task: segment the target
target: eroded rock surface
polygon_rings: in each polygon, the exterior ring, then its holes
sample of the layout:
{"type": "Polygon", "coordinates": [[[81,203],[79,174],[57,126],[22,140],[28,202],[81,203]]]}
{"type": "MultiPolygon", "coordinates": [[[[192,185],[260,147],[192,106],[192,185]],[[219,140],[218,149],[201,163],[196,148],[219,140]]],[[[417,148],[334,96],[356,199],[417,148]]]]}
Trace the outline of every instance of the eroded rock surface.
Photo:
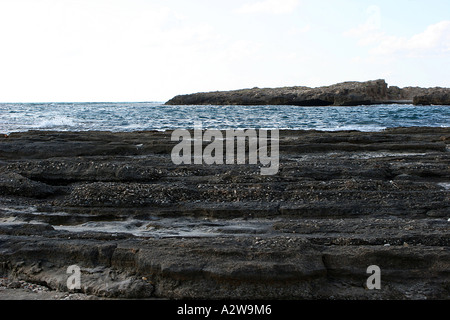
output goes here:
{"type": "Polygon", "coordinates": [[[283,105],[306,106],[348,106],[401,103],[405,104],[428,105],[432,104],[441,105],[450,105],[450,89],[446,88],[430,88],[410,87],[400,88],[396,86],[388,86],[385,80],[380,79],[366,82],[345,82],[328,86],[312,88],[303,86],[276,88],[256,88],[227,91],[203,92],[176,96],[165,103],[168,105],[283,105]]]}
{"type": "Polygon", "coordinates": [[[170,132],[109,133],[105,132],[38,132],[16,133],[0,138],[0,277],[40,285],[56,292],[67,292],[67,268],[74,264],[81,268],[81,289],[75,293],[102,298],[179,298],[326,299],[448,299],[450,295],[450,159],[449,154],[450,128],[398,128],[372,133],[351,131],[333,132],[303,131],[281,131],[280,136],[280,170],[276,176],[261,176],[259,165],[174,165],[169,155],[175,143],[170,141],[170,132]],[[382,290],[366,289],[367,267],[378,264],[382,273],[382,290]]]}

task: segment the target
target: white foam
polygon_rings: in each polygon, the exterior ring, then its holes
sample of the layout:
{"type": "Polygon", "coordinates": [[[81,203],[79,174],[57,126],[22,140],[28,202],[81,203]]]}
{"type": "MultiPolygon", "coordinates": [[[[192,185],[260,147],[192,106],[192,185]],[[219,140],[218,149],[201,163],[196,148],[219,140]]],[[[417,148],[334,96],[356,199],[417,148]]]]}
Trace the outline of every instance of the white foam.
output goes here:
{"type": "Polygon", "coordinates": [[[437,184],[447,190],[450,190],[450,183],[439,183],[437,184]]]}
{"type": "Polygon", "coordinates": [[[85,131],[83,130],[120,131],[167,130],[191,127],[195,121],[202,121],[203,128],[231,129],[262,128],[269,129],[336,131],[343,130],[353,130],[365,132],[378,132],[390,127],[430,126],[441,127],[448,127],[450,113],[447,108],[437,107],[393,106],[359,107],[306,107],[284,106],[167,106],[155,103],[0,103],[0,133],[6,133],[35,130],[85,131]],[[411,119],[411,114],[417,115],[411,119]]]}
{"type": "Polygon", "coordinates": [[[76,123],[71,119],[65,116],[55,116],[54,118],[48,119],[43,120],[36,125],[36,128],[44,129],[45,128],[66,127],[72,127],[76,126],[76,123]]]}
{"type": "Polygon", "coordinates": [[[322,131],[351,131],[370,132],[380,132],[388,128],[386,127],[380,126],[360,125],[343,125],[345,126],[329,127],[323,127],[317,128],[317,130],[322,131]]]}

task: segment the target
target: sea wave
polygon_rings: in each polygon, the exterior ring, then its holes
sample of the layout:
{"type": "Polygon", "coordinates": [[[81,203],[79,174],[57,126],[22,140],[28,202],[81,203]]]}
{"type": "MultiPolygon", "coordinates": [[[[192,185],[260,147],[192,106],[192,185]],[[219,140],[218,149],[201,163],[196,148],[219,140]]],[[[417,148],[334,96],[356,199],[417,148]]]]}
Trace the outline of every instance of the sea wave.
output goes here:
{"type": "Polygon", "coordinates": [[[77,124],[73,119],[63,116],[55,116],[55,117],[48,119],[41,120],[40,122],[36,124],[36,128],[42,129],[55,128],[61,127],[65,128],[70,127],[76,128],[77,124]]]}
{"type": "Polygon", "coordinates": [[[398,127],[426,126],[433,127],[448,127],[450,123],[450,106],[383,105],[373,106],[343,107],[308,107],[286,106],[167,106],[160,103],[142,103],[0,103],[0,133],[6,133],[35,130],[84,131],[109,131],[116,132],[121,131],[128,132],[133,131],[183,129],[193,128],[196,122],[201,122],[204,129],[272,129],[332,131],[345,130],[368,131],[381,131],[387,128],[398,127]]]}

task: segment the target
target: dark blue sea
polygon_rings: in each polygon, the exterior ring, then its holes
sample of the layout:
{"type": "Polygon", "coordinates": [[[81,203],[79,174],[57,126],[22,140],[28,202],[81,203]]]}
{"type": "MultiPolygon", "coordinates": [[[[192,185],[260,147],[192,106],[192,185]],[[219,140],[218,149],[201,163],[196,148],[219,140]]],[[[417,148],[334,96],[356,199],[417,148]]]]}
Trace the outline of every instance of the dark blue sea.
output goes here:
{"type": "Polygon", "coordinates": [[[448,127],[450,123],[450,106],[377,105],[352,107],[309,107],[287,106],[170,106],[155,102],[140,102],[136,103],[0,103],[0,133],[7,133],[34,130],[86,131],[132,131],[161,130],[183,128],[193,128],[196,121],[202,123],[203,128],[228,129],[248,128],[263,129],[300,129],[307,130],[311,129],[328,131],[343,130],[378,131],[393,127],[410,127],[417,126],[448,127]]]}

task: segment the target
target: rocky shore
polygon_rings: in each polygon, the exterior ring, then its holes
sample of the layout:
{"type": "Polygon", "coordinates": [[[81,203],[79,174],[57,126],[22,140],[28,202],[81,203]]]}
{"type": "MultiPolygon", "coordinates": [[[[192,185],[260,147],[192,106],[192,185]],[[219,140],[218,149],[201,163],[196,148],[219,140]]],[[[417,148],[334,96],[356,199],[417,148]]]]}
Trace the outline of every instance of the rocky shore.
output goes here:
{"type": "MultiPolygon", "coordinates": [[[[170,154],[175,143],[170,140],[171,132],[110,133],[106,132],[31,132],[0,135],[0,275],[5,291],[0,287],[0,297],[7,298],[8,290],[24,290],[26,284],[32,284],[51,297],[62,299],[71,294],[100,298],[237,299],[450,299],[450,128],[396,128],[374,133],[351,131],[330,132],[308,131],[280,131],[280,170],[276,176],[261,176],[259,165],[173,165],[170,154]],[[67,267],[77,265],[81,270],[81,288],[72,291],[67,288],[67,267]],[[381,290],[369,290],[367,268],[375,264],[381,268],[381,290]]],[[[384,87],[375,81],[373,94],[377,99],[384,87]]]]}
{"type": "Polygon", "coordinates": [[[315,88],[296,86],[298,87],[272,88],[257,88],[228,91],[221,91],[190,94],[177,96],[166,102],[167,105],[286,105],[309,106],[349,106],[383,104],[392,104],[396,103],[404,104],[427,105],[450,105],[450,89],[446,88],[430,88],[410,87],[400,88],[396,86],[389,86],[384,79],[364,82],[346,82],[328,86],[315,88]]]}

